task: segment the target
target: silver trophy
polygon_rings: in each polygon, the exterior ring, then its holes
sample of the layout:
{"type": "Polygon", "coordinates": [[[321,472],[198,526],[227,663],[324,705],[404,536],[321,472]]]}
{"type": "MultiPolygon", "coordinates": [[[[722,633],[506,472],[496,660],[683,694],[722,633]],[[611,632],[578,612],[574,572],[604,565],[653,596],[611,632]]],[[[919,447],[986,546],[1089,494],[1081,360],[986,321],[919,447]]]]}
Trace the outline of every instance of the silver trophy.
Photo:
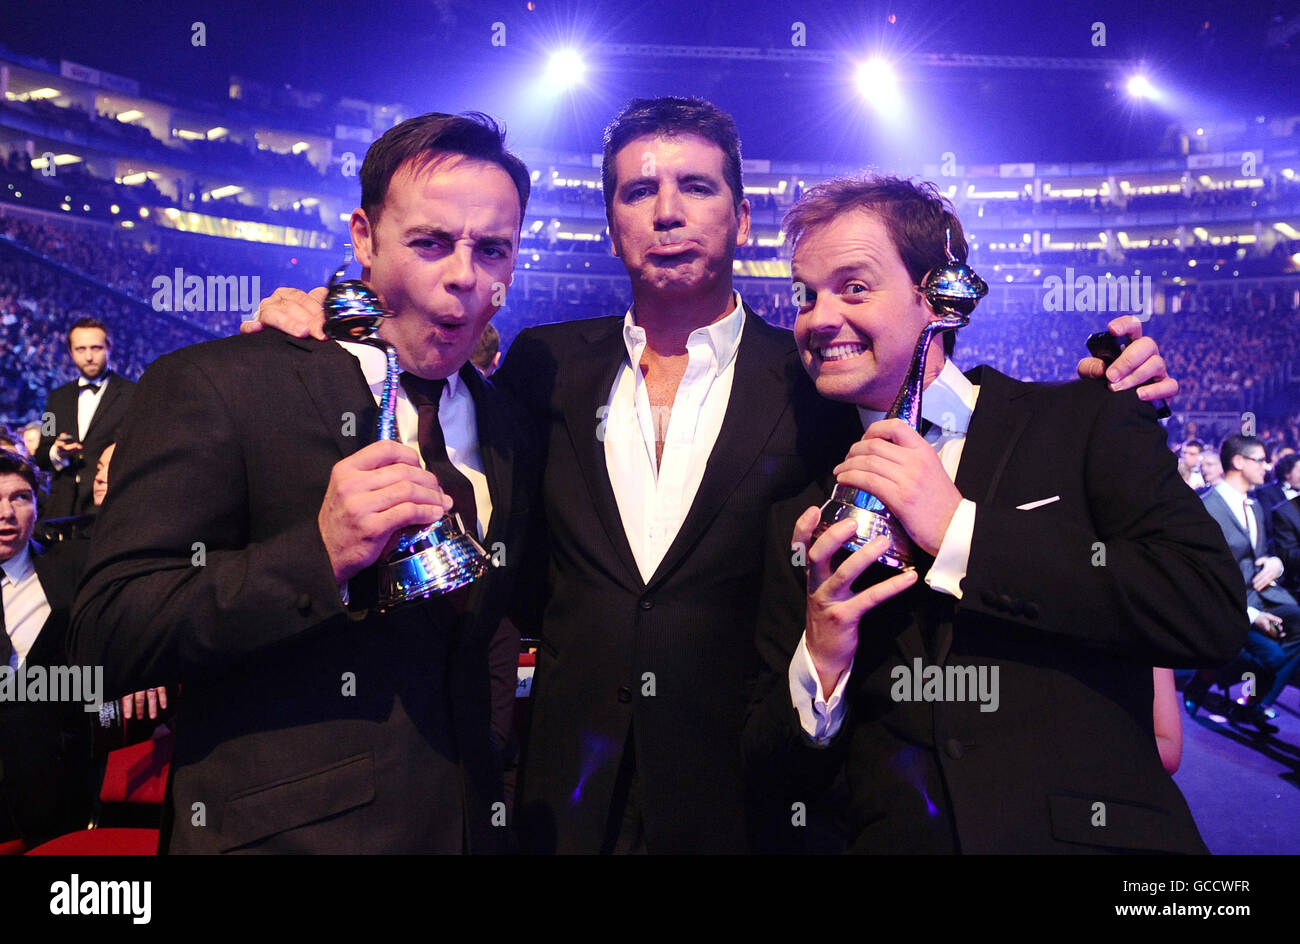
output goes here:
{"type": "MultiPolygon", "coordinates": [[[[918,289],[939,318],[927,324],[921,333],[902,387],[885,418],[900,418],[919,431],[927,354],[932,338],[939,332],[955,330],[968,324],[971,312],[988,291],[988,286],[965,262],[954,258],[951,247],[951,230],[947,231],[945,248],[947,263],[928,272],[918,289]]],[[[894,568],[905,569],[913,566],[913,546],[902,527],[879,499],[865,490],[837,483],[830,498],[821,508],[821,516],[813,539],[838,522],[850,518],[857,521],[857,533],[843,545],[848,552],[857,551],[882,534],[890,537],[890,545],[878,560],[894,568]]]]}
{"type": "MultiPolygon", "coordinates": [[[[429,526],[404,528],[392,553],[378,563],[378,596],[376,607],[380,612],[435,594],[444,594],[469,584],[487,570],[488,556],[453,511],[429,526]]],[[[400,370],[394,348],[376,336],[381,320],[390,316],[376,292],[360,280],[340,280],[348,265],[346,261],[331,278],[325,302],[325,333],[333,339],[369,344],[385,351],[386,366],[376,440],[398,440],[395,413],[400,370]]]]}

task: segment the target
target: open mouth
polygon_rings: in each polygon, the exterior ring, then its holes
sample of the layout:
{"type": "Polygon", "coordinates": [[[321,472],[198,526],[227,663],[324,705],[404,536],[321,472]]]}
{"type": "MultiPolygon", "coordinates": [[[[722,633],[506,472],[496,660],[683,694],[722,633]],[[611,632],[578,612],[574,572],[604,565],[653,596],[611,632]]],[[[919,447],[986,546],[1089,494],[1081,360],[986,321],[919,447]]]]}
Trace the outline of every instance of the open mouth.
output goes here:
{"type": "Polygon", "coordinates": [[[853,342],[839,342],[813,351],[820,362],[825,363],[832,363],[850,359],[861,355],[870,350],[869,346],[861,343],[853,342]]]}

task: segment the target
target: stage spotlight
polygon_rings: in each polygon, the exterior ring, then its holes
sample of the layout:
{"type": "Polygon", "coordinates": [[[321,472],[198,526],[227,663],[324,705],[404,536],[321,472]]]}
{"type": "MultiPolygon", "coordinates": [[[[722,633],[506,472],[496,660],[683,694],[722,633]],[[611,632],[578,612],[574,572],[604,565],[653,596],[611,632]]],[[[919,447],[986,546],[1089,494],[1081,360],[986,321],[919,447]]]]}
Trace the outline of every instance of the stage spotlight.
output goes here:
{"type": "Polygon", "coordinates": [[[856,83],[859,91],[870,104],[883,111],[893,110],[898,105],[897,78],[892,67],[885,59],[877,57],[858,65],[856,76],[856,83]]]}
{"type": "Polygon", "coordinates": [[[581,83],[586,71],[586,64],[579,52],[573,49],[569,48],[557,51],[550,56],[546,71],[546,79],[553,87],[561,89],[569,89],[581,83]]]}
{"type": "Polygon", "coordinates": [[[1155,91],[1154,87],[1147,76],[1139,73],[1134,75],[1129,78],[1126,84],[1126,88],[1128,92],[1132,97],[1142,99],[1155,97],[1155,91]]]}

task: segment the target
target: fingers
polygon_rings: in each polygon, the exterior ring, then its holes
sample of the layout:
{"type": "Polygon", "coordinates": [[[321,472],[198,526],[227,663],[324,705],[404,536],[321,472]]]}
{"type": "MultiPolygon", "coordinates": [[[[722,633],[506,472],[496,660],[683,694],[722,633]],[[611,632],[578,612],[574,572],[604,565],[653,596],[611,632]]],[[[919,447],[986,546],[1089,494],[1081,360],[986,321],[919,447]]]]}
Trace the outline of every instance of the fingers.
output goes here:
{"type": "MultiPolygon", "coordinates": [[[[903,447],[915,448],[919,446],[930,447],[922,436],[905,421],[899,418],[891,418],[877,421],[869,426],[862,437],[853,447],[865,446],[874,441],[884,441],[903,447]]],[[[849,454],[853,454],[852,446],[849,454]]]]}
{"type": "Polygon", "coordinates": [[[1106,371],[1107,379],[1111,381],[1112,389],[1118,390],[1127,389],[1151,379],[1165,376],[1167,372],[1164,359],[1159,354],[1155,342],[1148,338],[1140,338],[1124,349],[1106,371]]]}
{"type": "Polygon", "coordinates": [[[1151,402],[1157,400],[1167,400],[1176,396],[1180,388],[1177,380],[1171,376],[1138,388],[1137,394],[1140,399],[1146,402],[1151,402]]]}
{"type": "Polygon", "coordinates": [[[354,470],[361,471],[376,469],[395,463],[399,463],[420,468],[420,457],[414,449],[392,440],[379,440],[367,445],[343,460],[338,465],[354,470]]]}
{"type": "Polygon", "coordinates": [[[845,519],[826,529],[809,548],[807,557],[808,569],[808,592],[810,596],[821,588],[831,575],[830,563],[833,557],[856,532],[857,522],[851,519],[845,519]]]}
{"type": "Polygon", "coordinates": [[[816,506],[810,506],[797,519],[792,536],[792,547],[797,545],[806,549],[812,542],[812,536],[820,519],[820,509],[816,506]]]}
{"type": "Polygon", "coordinates": [[[862,591],[851,600],[850,604],[859,619],[876,606],[897,595],[915,584],[920,577],[916,569],[908,569],[862,591]]]}
{"type": "MultiPolygon", "coordinates": [[[[283,332],[299,338],[313,337],[322,340],[327,339],[323,329],[324,317],[323,302],[327,293],[326,287],[318,287],[307,294],[296,288],[282,287],[275,290],[270,297],[262,300],[258,308],[256,320],[283,332]]],[[[252,333],[256,330],[251,328],[246,332],[241,325],[241,332],[252,333]]]]}
{"type": "Polygon", "coordinates": [[[148,714],[150,719],[156,719],[158,715],[159,704],[156,689],[147,689],[145,693],[148,705],[148,714]]]}
{"type": "Polygon", "coordinates": [[[1114,318],[1107,326],[1109,333],[1116,337],[1128,336],[1133,341],[1143,337],[1143,324],[1141,320],[1131,314],[1114,318]]]}
{"type": "Polygon", "coordinates": [[[134,695],[122,696],[121,703],[122,716],[124,720],[131,720],[133,716],[134,695]]]}
{"type": "Polygon", "coordinates": [[[1079,361],[1076,370],[1079,376],[1086,379],[1099,379],[1105,376],[1106,366],[1101,359],[1094,357],[1088,357],[1079,361]]]}
{"type": "MultiPolygon", "coordinates": [[[[823,588],[826,594],[832,599],[848,599],[852,596],[851,589],[852,583],[888,550],[890,542],[888,537],[883,535],[874,539],[848,556],[845,560],[824,583],[823,588]]],[[[849,537],[856,532],[850,530],[849,537]]]]}

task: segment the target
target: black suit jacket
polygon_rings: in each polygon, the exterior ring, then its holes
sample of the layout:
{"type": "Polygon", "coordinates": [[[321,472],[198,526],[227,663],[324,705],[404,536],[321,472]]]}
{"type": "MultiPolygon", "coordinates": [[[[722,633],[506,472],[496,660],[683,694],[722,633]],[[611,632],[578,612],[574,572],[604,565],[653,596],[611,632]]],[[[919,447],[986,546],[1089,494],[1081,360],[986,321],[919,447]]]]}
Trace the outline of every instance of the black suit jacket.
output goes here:
{"type": "MultiPolygon", "coordinates": [[[[471,369],[460,372],[475,399],[479,444],[494,504],[484,546],[505,548],[505,564],[476,581],[460,618],[438,598],[383,615],[344,608],[316,521],[333,465],[372,440],[378,411],[356,359],[335,343],[300,340],[270,333],[208,342],[161,358],[148,369],[120,434],[110,494],[101,513],[72,625],[71,647],[78,658],[106,665],[107,688],[115,695],[166,682],[185,685],[169,791],[174,811],[169,848],[181,852],[454,852],[498,849],[508,830],[502,824],[500,774],[490,735],[487,644],[513,595],[514,557],[523,552],[535,463],[520,425],[501,395],[471,369]]],[[[360,597],[366,571],[349,585],[360,597]]]]}
{"type": "Polygon", "coordinates": [[[1282,560],[1285,568],[1284,583],[1294,589],[1300,589],[1300,495],[1274,507],[1271,520],[1275,551],[1282,560]]]}
{"type": "Polygon", "coordinates": [[[1271,516],[1256,497],[1248,507],[1255,521],[1255,540],[1253,544],[1248,532],[1240,523],[1221,495],[1214,489],[1202,496],[1206,509],[1219,525],[1246,587],[1246,601],[1248,606],[1258,609],[1266,609],[1281,605],[1294,605],[1296,601],[1287,590],[1275,585],[1266,587],[1263,591],[1254,590],[1252,580],[1258,568],[1254,562],[1261,557],[1277,555],[1269,528],[1271,516]]]}
{"type": "MultiPolygon", "coordinates": [[[[95,715],[86,711],[84,702],[0,702],[0,831],[15,832],[29,848],[62,834],[87,826],[94,789],[91,779],[91,733],[95,715]]],[[[27,656],[25,667],[50,669],[70,665],[64,645],[69,616],[84,558],[79,547],[59,545],[47,550],[32,541],[32,564],[51,610],[27,656]]]]}
{"type": "Polygon", "coordinates": [[[541,624],[531,734],[522,765],[520,821],[525,847],[534,851],[597,852],[602,848],[630,730],[634,740],[637,795],[650,852],[726,852],[746,849],[740,737],[754,665],[753,646],[764,520],[772,503],[798,492],[859,433],[853,411],[819,399],[800,364],[792,336],[747,311],[728,408],[697,495],[677,536],[650,582],[643,582],[628,543],[606,467],[601,423],[616,373],[626,358],[621,317],[547,325],[520,333],[496,378],[530,408],[547,449],[543,487],[549,554],[547,599],[541,624]]]}
{"type": "Polygon", "coordinates": [[[1259,505],[1261,511],[1266,519],[1270,516],[1274,508],[1286,501],[1285,493],[1282,484],[1277,482],[1269,482],[1257,487],[1252,490],[1251,496],[1259,505]]]}
{"type": "Polygon", "coordinates": [[[42,436],[35,458],[39,466],[52,474],[50,493],[41,510],[41,520],[86,514],[92,507],[92,485],[96,467],[102,451],[115,440],[118,427],[128,411],[136,383],[110,371],[108,386],[95,395],[103,398],[97,407],[86,434],[81,455],[63,470],[54,470],[49,453],[58,435],[67,432],[78,439],[78,389],[79,379],[54,389],[49,396],[46,409],[54,418],[54,436],[42,436]]]}
{"type": "MultiPolygon", "coordinates": [[[[784,847],[796,845],[807,828],[792,825],[792,804],[846,816],[844,834],[853,850],[867,852],[1091,852],[1113,850],[1205,851],[1182,795],[1161,766],[1152,729],[1152,667],[1218,664],[1234,656],[1245,636],[1241,582],[1218,529],[1180,478],[1152,409],[1130,393],[1112,395],[1100,383],[1024,384],[984,367],[968,375],[980,388],[956,478],[958,490],[978,506],[961,601],[918,584],[865,616],[847,688],[848,718],[828,748],[815,748],[803,734],[789,694],[787,672],[805,623],[804,573],[791,563],[790,540],[796,515],[829,494],[830,479],[774,513],[760,643],[766,670],[745,730],[750,775],[774,791],[767,838],[784,847]],[[918,658],[922,665],[997,670],[998,708],[983,712],[979,700],[895,701],[896,665],[913,669],[918,658]],[[845,810],[815,807],[839,774],[848,786],[845,810]]],[[[863,577],[873,583],[887,575],[874,568],[863,577]]]]}

